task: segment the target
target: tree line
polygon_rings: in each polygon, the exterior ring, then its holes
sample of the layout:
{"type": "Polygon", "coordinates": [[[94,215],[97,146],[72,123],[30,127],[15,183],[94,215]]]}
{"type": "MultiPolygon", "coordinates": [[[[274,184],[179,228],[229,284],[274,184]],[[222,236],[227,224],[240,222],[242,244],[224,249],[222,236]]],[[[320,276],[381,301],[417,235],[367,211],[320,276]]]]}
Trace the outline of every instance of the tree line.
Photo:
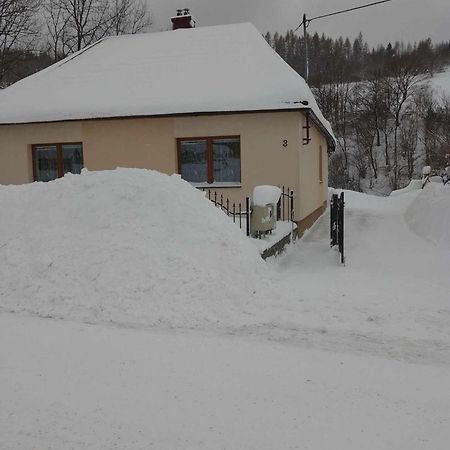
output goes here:
{"type": "MultiPolygon", "coordinates": [[[[450,41],[433,44],[430,38],[411,44],[397,41],[393,44],[389,43],[385,46],[381,44],[371,49],[361,33],[351,42],[349,38],[340,37],[335,39],[316,33],[308,36],[308,47],[310,75],[309,83],[313,86],[336,81],[359,81],[365,79],[375,71],[382,69],[387,72],[401,60],[407,58],[415,64],[420,71],[424,72],[433,73],[450,63],[450,41]]],[[[297,34],[290,30],[284,35],[269,32],[265,34],[265,39],[280,56],[294,69],[304,77],[306,72],[305,67],[305,52],[304,37],[297,34]]]]}
{"type": "MultiPolygon", "coordinates": [[[[432,43],[431,38],[413,44],[397,42],[370,49],[361,34],[352,42],[347,38],[334,39],[316,34],[308,37],[310,76],[309,81],[319,106],[332,125],[337,139],[337,149],[330,159],[330,186],[357,190],[378,189],[383,192],[402,187],[419,174],[423,165],[429,165],[438,170],[450,164],[450,97],[443,93],[435,93],[428,84],[429,77],[450,63],[450,42],[432,43]]],[[[305,74],[304,47],[304,36],[298,36],[291,30],[284,35],[267,33],[265,37],[269,44],[301,75],[305,74]]]]}
{"type": "Polygon", "coordinates": [[[144,0],[0,0],[0,86],[4,87],[77,51],[106,36],[138,33],[149,29],[152,23],[150,13],[144,0]]]}

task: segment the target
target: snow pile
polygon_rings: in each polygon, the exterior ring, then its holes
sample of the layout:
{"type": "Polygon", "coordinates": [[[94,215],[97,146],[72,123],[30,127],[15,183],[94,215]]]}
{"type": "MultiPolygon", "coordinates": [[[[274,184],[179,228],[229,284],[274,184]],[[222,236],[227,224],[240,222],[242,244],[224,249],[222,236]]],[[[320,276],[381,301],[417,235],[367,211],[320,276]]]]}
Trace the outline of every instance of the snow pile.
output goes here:
{"type": "Polygon", "coordinates": [[[257,206],[265,206],[269,204],[277,204],[280,198],[281,194],[281,190],[278,186],[265,185],[261,185],[255,187],[253,191],[252,200],[253,204],[257,206]]]}
{"type": "Polygon", "coordinates": [[[407,193],[414,191],[420,190],[422,187],[423,181],[421,180],[411,180],[408,186],[405,187],[405,188],[392,191],[389,195],[392,197],[398,196],[407,193]]]}
{"type": "Polygon", "coordinates": [[[445,186],[435,183],[428,183],[425,187],[407,209],[405,215],[405,219],[412,230],[419,235],[439,245],[441,245],[450,249],[450,186],[445,186]]]}
{"type": "Polygon", "coordinates": [[[258,309],[265,298],[277,298],[267,283],[268,271],[257,250],[236,226],[200,192],[176,175],[169,176],[153,171],[133,169],[119,169],[106,172],[85,172],[81,175],[69,175],[53,182],[18,186],[0,187],[0,209],[2,213],[0,224],[0,309],[11,311],[26,311],[40,315],[93,322],[110,321],[121,323],[194,327],[213,322],[217,324],[239,324],[251,320],[251,311],[258,309]]]}

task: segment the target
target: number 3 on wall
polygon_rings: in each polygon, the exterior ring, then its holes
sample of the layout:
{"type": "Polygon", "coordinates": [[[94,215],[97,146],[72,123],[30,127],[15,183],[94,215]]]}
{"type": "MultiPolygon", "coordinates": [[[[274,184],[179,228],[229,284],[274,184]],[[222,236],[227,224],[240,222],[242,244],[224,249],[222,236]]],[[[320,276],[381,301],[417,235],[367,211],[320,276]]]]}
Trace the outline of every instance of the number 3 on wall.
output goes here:
{"type": "Polygon", "coordinates": [[[283,147],[287,147],[288,145],[288,140],[286,139],[285,138],[282,142],[283,147]]]}

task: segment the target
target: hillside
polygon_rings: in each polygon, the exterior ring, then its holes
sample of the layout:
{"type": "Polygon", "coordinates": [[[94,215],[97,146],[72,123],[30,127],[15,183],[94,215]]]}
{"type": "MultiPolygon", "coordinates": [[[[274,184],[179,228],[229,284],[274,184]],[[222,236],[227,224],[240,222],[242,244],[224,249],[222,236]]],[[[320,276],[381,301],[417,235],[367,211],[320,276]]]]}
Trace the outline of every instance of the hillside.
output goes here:
{"type": "Polygon", "coordinates": [[[437,92],[441,94],[445,94],[450,96],[450,66],[447,66],[443,71],[435,74],[431,80],[431,85],[437,92]]]}

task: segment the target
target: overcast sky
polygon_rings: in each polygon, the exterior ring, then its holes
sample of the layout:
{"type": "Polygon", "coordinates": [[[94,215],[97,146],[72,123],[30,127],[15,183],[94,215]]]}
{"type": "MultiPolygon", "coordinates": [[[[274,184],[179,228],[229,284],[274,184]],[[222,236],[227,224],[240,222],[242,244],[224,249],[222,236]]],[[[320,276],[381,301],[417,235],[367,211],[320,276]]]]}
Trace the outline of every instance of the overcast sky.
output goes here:
{"type": "MultiPolygon", "coordinates": [[[[430,37],[435,41],[450,40],[450,0],[392,0],[392,2],[341,15],[312,22],[309,29],[310,33],[319,32],[335,37],[341,35],[353,38],[361,31],[371,46],[380,43],[386,44],[390,41],[402,40],[411,42],[430,37]]],[[[154,19],[153,31],[158,31],[170,28],[170,17],[174,15],[177,8],[190,8],[197,20],[197,26],[204,26],[243,22],[252,22],[262,33],[275,31],[284,32],[297,26],[301,21],[302,14],[306,13],[308,18],[327,13],[373,2],[376,0],[177,0],[148,0],[154,19]]]]}

